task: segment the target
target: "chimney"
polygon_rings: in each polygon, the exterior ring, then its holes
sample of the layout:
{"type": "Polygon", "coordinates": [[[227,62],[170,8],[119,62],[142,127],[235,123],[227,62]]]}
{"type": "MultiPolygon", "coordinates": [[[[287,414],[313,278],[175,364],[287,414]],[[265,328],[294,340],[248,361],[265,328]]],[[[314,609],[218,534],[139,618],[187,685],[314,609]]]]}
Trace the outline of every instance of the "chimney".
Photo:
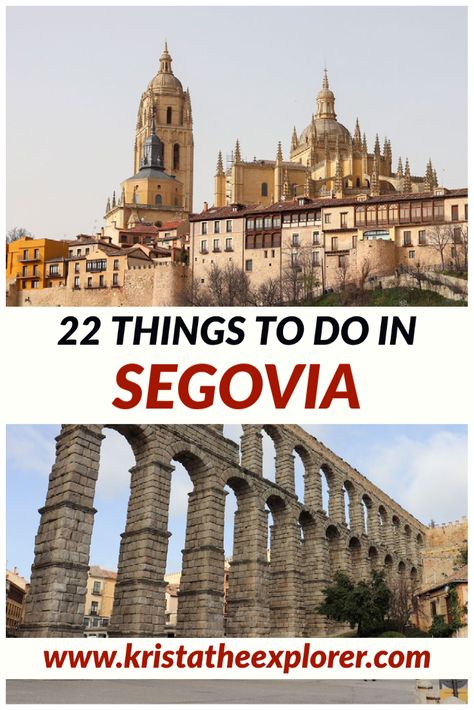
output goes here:
{"type": "Polygon", "coordinates": [[[208,202],[206,201],[204,201],[203,210],[205,212],[209,211],[208,210],[208,202]]]}

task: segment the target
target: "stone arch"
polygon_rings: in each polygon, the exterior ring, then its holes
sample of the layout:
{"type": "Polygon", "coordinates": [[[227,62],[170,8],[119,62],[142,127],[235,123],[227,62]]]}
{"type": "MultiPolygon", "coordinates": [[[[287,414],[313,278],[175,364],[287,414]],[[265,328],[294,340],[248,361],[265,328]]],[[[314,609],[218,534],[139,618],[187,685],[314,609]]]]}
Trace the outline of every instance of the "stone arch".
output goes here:
{"type": "Polygon", "coordinates": [[[384,560],[384,570],[388,586],[392,586],[393,582],[394,561],[392,555],[386,553],[384,560]]]}
{"type": "Polygon", "coordinates": [[[322,489],[322,510],[329,516],[331,505],[331,499],[335,482],[335,476],[332,467],[326,463],[322,463],[320,467],[320,477],[322,489]]]}
{"type": "Polygon", "coordinates": [[[381,541],[387,546],[391,541],[389,536],[388,519],[388,514],[386,509],[384,505],[379,505],[377,513],[378,521],[378,527],[381,541]]]}
{"type": "Polygon", "coordinates": [[[363,576],[363,559],[361,543],[358,537],[354,536],[349,539],[349,543],[348,547],[349,549],[350,560],[351,576],[355,582],[363,576]]]}
{"type": "Polygon", "coordinates": [[[411,558],[412,556],[411,546],[412,540],[412,530],[409,524],[407,522],[403,527],[403,544],[402,546],[405,557],[411,558]]]}
{"type": "Polygon", "coordinates": [[[401,528],[400,519],[395,513],[391,517],[391,526],[392,542],[392,546],[395,552],[399,554],[400,552],[400,546],[401,542],[400,529],[401,528]]]}
{"type": "Polygon", "coordinates": [[[280,427],[273,425],[265,425],[261,428],[272,439],[275,450],[275,482],[289,493],[294,494],[295,490],[294,459],[292,452],[294,448],[286,436],[285,437],[280,427]]]}
{"type": "Polygon", "coordinates": [[[371,545],[368,550],[368,554],[369,566],[371,572],[375,571],[378,567],[379,554],[377,548],[373,545],[371,545]]]}
{"type": "Polygon", "coordinates": [[[172,114],[173,110],[171,106],[168,106],[166,110],[166,121],[167,125],[171,125],[172,123],[172,114]]]}
{"type": "Polygon", "coordinates": [[[302,547],[301,561],[303,598],[302,603],[302,616],[304,620],[304,635],[308,637],[315,637],[325,632],[325,619],[315,612],[324,599],[323,590],[328,573],[327,564],[326,547],[317,521],[311,512],[307,510],[302,510],[299,516],[299,523],[302,535],[301,543],[302,547]]]}
{"type": "Polygon", "coordinates": [[[399,562],[397,569],[398,573],[400,576],[400,577],[404,578],[406,574],[406,564],[403,560],[399,562]]]}
{"type": "Polygon", "coordinates": [[[346,571],[346,566],[342,548],[343,543],[340,532],[337,526],[330,524],[325,528],[325,535],[328,543],[329,559],[329,568],[330,576],[332,579],[337,571],[346,571]]]}
{"type": "Polygon", "coordinates": [[[378,530],[374,518],[374,505],[372,499],[368,494],[364,493],[361,499],[362,510],[363,530],[364,534],[368,535],[370,539],[378,541],[378,530]]]}

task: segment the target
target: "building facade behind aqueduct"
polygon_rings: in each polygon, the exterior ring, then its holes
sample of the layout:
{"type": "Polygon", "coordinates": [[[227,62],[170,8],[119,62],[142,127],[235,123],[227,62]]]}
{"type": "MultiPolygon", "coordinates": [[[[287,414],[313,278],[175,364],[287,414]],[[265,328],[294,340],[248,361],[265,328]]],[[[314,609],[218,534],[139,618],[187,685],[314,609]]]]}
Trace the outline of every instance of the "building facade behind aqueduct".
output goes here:
{"type": "MultiPolygon", "coordinates": [[[[334,625],[315,611],[323,596],[322,591],[337,570],[344,570],[356,580],[369,576],[372,569],[384,568],[392,585],[403,576],[414,587],[421,577],[421,554],[427,528],[352,467],[297,425],[244,425],[240,446],[223,435],[223,425],[106,425],[124,435],[132,447],[137,464],[131,469],[131,488],[125,530],[121,537],[116,590],[109,635],[124,637],[156,637],[165,635],[165,571],[168,541],[168,513],[173,461],[178,461],[187,469],[194,487],[189,496],[186,534],[179,597],[177,635],[181,637],[322,636],[335,631],[334,625]],[[224,627],[224,518],[226,487],[232,489],[237,499],[226,615],[224,627]],[[263,477],[263,430],[272,438],[275,448],[275,483],[263,477]],[[304,503],[295,494],[295,451],[304,464],[304,503]],[[323,488],[327,484],[329,494],[326,512],[323,508],[323,488]],[[273,521],[268,539],[269,510],[273,521]]],[[[56,454],[36,541],[30,590],[22,636],[63,637],[82,636],[87,577],[94,515],[94,493],[98,474],[103,427],[99,425],[64,425],[57,439],[56,454]]]]}

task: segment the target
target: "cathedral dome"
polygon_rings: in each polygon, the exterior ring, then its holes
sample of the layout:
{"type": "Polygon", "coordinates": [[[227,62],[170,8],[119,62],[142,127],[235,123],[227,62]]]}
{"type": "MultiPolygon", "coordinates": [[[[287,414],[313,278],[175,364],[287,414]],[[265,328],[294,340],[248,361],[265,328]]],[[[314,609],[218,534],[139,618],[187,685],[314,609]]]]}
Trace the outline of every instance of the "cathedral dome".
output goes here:
{"type": "Polygon", "coordinates": [[[336,120],[335,105],[335,97],[329,86],[327,71],[325,69],[322,87],[317,96],[317,110],[312,122],[304,130],[300,136],[299,141],[299,145],[310,143],[315,140],[319,144],[324,143],[326,136],[329,144],[333,145],[337,139],[340,145],[350,145],[352,140],[349,130],[343,125],[336,120]]]}
{"type": "Polygon", "coordinates": [[[174,76],[171,66],[172,62],[172,58],[168,51],[167,44],[165,42],[165,47],[160,59],[160,67],[159,71],[151,81],[149,87],[156,93],[174,93],[183,94],[183,88],[181,83],[178,78],[174,76]]]}

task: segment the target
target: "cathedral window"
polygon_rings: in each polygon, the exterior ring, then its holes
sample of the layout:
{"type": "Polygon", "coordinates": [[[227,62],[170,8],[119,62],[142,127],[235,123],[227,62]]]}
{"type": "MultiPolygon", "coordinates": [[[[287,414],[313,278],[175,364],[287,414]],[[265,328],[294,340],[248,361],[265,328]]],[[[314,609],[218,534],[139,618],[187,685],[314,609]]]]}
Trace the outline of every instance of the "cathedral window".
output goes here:
{"type": "Polygon", "coordinates": [[[162,195],[160,194],[156,194],[155,199],[155,205],[161,205],[162,203],[162,195]]]}
{"type": "Polygon", "coordinates": [[[178,170],[180,166],[180,148],[179,144],[175,143],[173,146],[173,168],[174,170],[178,170]]]}
{"type": "Polygon", "coordinates": [[[166,118],[166,122],[168,125],[172,124],[172,107],[167,107],[166,118]]]}
{"type": "Polygon", "coordinates": [[[261,185],[261,196],[266,197],[268,196],[268,184],[265,182],[264,181],[261,185]]]}

